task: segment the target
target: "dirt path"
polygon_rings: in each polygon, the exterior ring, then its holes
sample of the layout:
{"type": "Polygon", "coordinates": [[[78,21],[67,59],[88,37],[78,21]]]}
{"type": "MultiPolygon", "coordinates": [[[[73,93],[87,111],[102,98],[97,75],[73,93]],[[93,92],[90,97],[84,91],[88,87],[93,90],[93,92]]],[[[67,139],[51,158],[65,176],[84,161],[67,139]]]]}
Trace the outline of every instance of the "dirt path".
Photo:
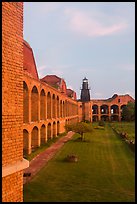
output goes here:
{"type": "Polygon", "coordinates": [[[48,148],[43,152],[38,155],[33,159],[31,161],[30,160],[29,167],[25,169],[23,173],[31,173],[31,176],[27,177],[23,177],[23,184],[25,184],[25,183],[30,181],[38,172],[41,168],[45,166],[47,163],[57,152],[64,144],[66,142],[71,139],[74,133],[75,132],[70,131],[67,135],[61,138],[55,143],[48,148]]]}

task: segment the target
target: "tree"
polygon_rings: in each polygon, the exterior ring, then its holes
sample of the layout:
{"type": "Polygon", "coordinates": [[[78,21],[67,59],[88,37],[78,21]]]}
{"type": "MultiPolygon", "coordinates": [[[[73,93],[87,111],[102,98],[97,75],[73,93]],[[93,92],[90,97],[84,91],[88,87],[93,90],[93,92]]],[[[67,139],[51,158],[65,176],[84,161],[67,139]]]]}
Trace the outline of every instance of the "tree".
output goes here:
{"type": "Polygon", "coordinates": [[[123,106],[122,115],[123,120],[127,121],[131,121],[135,120],[135,103],[133,102],[128,102],[128,103],[124,108],[123,106]]]}
{"type": "Polygon", "coordinates": [[[82,142],[84,139],[84,133],[91,132],[93,131],[93,129],[91,125],[91,122],[90,124],[88,123],[83,122],[79,122],[74,124],[69,124],[65,125],[65,128],[67,132],[70,131],[74,131],[76,133],[80,134],[82,142]]]}

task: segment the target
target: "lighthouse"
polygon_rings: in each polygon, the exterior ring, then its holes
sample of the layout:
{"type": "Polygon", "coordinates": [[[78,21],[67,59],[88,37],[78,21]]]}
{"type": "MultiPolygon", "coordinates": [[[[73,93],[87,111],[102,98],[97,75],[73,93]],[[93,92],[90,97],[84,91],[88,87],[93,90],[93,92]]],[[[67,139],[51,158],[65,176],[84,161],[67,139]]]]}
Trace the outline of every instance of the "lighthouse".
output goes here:
{"type": "Polygon", "coordinates": [[[86,102],[90,101],[90,94],[89,90],[90,90],[88,87],[88,79],[85,77],[83,80],[81,92],[81,95],[80,99],[82,102],[86,102]]]}

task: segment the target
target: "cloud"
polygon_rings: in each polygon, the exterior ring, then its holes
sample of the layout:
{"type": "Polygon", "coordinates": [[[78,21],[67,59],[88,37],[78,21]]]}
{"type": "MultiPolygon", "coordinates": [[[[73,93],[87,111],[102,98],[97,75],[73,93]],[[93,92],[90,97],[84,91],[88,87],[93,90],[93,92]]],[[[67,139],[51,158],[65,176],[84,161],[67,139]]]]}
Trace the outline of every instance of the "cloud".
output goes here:
{"type": "Polygon", "coordinates": [[[106,16],[108,15],[100,12],[96,12],[90,13],[79,10],[69,9],[65,9],[64,12],[66,16],[67,16],[69,20],[68,24],[68,28],[71,29],[71,30],[84,35],[84,36],[95,37],[102,36],[106,36],[116,34],[122,31],[127,28],[127,23],[119,17],[119,19],[111,16],[106,16]]]}

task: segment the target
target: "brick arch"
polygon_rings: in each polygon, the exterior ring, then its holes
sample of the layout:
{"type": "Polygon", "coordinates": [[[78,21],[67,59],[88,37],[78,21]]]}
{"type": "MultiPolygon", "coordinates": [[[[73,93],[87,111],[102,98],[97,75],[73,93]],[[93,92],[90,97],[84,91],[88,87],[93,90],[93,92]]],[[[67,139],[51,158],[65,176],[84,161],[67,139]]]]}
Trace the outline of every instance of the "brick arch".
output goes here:
{"type": "Polygon", "coordinates": [[[100,110],[101,114],[108,114],[109,110],[109,105],[105,104],[103,104],[100,106],[100,110]]]}
{"type": "Polygon", "coordinates": [[[32,150],[35,150],[35,147],[36,149],[39,145],[39,140],[38,131],[39,131],[37,126],[34,126],[33,130],[32,128],[31,137],[31,146],[32,150]]]}
{"type": "Polygon", "coordinates": [[[56,122],[54,120],[53,125],[53,137],[56,137],[57,133],[56,132],[56,122]]]}
{"type": "Polygon", "coordinates": [[[40,120],[45,120],[46,118],[46,95],[44,89],[42,89],[40,93],[40,120]]]}
{"type": "Polygon", "coordinates": [[[45,124],[42,124],[40,130],[40,136],[41,144],[44,144],[46,141],[47,140],[46,135],[46,128],[45,124]]]}
{"type": "Polygon", "coordinates": [[[47,119],[51,119],[51,95],[50,90],[47,95],[47,119]]]}
{"type": "Polygon", "coordinates": [[[36,86],[33,86],[32,90],[31,91],[31,121],[38,121],[38,101],[39,99],[38,90],[36,86]]]}
{"type": "Polygon", "coordinates": [[[119,106],[116,104],[114,104],[110,106],[111,110],[111,114],[119,114],[119,106]]]}
{"type": "Polygon", "coordinates": [[[28,123],[29,121],[29,91],[27,83],[24,81],[23,82],[23,123],[28,123]]]}
{"type": "Polygon", "coordinates": [[[63,117],[63,113],[62,106],[62,100],[60,100],[60,117],[63,117]]]}
{"type": "Polygon", "coordinates": [[[56,118],[56,97],[54,93],[52,96],[52,117],[55,118],[56,118]]]}
{"type": "Polygon", "coordinates": [[[61,122],[57,121],[57,136],[60,132],[60,123],[61,122]]]}
{"type": "Polygon", "coordinates": [[[51,123],[48,123],[47,128],[47,138],[48,140],[52,138],[51,131],[51,123]]]}
{"type": "Polygon", "coordinates": [[[56,100],[57,102],[57,118],[59,118],[59,114],[60,116],[59,111],[59,97],[58,95],[56,100]]]}
{"type": "Polygon", "coordinates": [[[29,132],[25,129],[23,129],[23,155],[28,154],[29,148],[29,132]]]}
{"type": "Polygon", "coordinates": [[[97,104],[93,104],[92,107],[92,114],[98,114],[98,110],[99,106],[97,104]]]}

